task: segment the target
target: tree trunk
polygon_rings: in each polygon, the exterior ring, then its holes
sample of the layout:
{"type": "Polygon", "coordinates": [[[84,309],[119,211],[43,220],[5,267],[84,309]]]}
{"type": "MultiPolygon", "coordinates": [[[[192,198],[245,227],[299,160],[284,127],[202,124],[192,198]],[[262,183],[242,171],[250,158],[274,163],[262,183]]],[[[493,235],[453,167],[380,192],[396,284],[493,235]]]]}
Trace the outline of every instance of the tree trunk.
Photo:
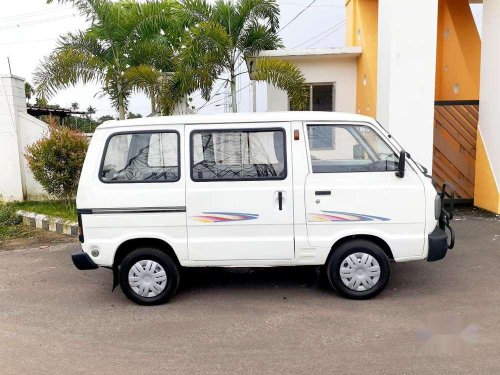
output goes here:
{"type": "Polygon", "coordinates": [[[119,80],[118,79],[117,86],[118,95],[117,99],[118,103],[119,119],[124,121],[125,117],[125,102],[122,90],[122,86],[119,80]]]}
{"type": "Polygon", "coordinates": [[[152,114],[156,114],[157,111],[155,90],[154,86],[150,88],[150,92],[151,110],[152,114]]]}
{"type": "Polygon", "coordinates": [[[231,72],[231,88],[232,108],[232,112],[236,113],[238,112],[236,96],[237,92],[236,91],[236,78],[234,72],[231,72]]]}
{"type": "Polygon", "coordinates": [[[118,105],[119,113],[119,120],[124,120],[125,118],[125,109],[123,103],[123,99],[122,95],[119,95],[118,99],[119,103],[118,105]]]}

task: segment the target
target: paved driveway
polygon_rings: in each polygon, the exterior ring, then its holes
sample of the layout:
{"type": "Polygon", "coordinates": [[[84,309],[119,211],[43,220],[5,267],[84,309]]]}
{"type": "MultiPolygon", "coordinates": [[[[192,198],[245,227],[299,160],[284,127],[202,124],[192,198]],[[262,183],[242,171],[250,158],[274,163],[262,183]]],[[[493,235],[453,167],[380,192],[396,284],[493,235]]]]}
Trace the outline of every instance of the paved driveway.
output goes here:
{"type": "Polygon", "coordinates": [[[128,301],[118,289],[111,293],[112,272],[104,269],[82,272],[73,267],[69,254],[78,248],[77,244],[56,245],[49,248],[0,252],[0,374],[75,373],[166,374],[237,373],[308,373],[349,374],[498,373],[500,368],[500,221],[486,218],[463,219],[455,224],[459,239],[456,247],[444,261],[434,263],[418,262],[394,265],[392,278],[386,291],[376,299],[368,301],[353,301],[342,299],[332,292],[318,287],[314,268],[287,268],[256,270],[252,272],[213,270],[191,271],[185,274],[182,288],[170,304],[149,308],[137,306],[128,301]]]}

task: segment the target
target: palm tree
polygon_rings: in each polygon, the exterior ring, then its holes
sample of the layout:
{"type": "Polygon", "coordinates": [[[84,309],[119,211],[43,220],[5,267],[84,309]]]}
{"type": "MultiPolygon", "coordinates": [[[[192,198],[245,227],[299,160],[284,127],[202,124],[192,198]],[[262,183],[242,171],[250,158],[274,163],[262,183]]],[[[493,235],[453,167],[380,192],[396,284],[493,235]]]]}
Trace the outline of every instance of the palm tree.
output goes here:
{"type": "MultiPolygon", "coordinates": [[[[85,84],[91,82],[102,83],[102,95],[108,95],[119,114],[120,119],[124,120],[130,95],[135,91],[143,91],[150,95],[153,104],[168,95],[164,92],[173,87],[163,78],[165,72],[170,71],[175,50],[182,28],[174,16],[178,4],[172,0],[164,0],[160,2],[137,3],[125,0],[114,2],[110,0],[57,0],[61,3],[71,2],[90,23],[90,27],[85,30],[61,36],[55,50],[41,62],[34,74],[38,92],[48,98],[59,90],[81,82],[85,84]]],[[[47,0],[48,4],[54,0],[47,0]]]]}
{"type": "Polygon", "coordinates": [[[74,112],[75,111],[79,109],[79,104],[78,102],[75,102],[71,103],[71,108],[74,112]]]}
{"type": "Polygon", "coordinates": [[[29,102],[33,95],[34,95],[35,91],[31,84],[30,83],[26,81],[24,84],[25,95],[27,102],[28,106],[29,104],[29,102]]]}
{"type": "MultiPolygon", "coordinates": [[[[184,24],[192,25],[184,35],[182,48],[179,54],[179,74],[183,83],[201,90],[204,99],[209,100],[215,83],[224,72],[230,78],[224,79],[230,84],[233,112],[237,112],[237,76],[249,73],[240,69],[248,57],[257,56],[260,51],[281,48],[283,45],[277,32],[279,28],[279,7],[276,0],[239,0],[235,2],[228,0],[218,0],[212,5],[208,0],[182,0],[184,24]]],[[[304,77],[294,65],[284,61],[258,59],[252,73],[252,79],[267,81],[288,92],[293,106],[297,108],[305,107],[307,100],[304,77]]]]}
{"type": "Polygon", "coordinates": [[[86,110],[88,118],[91,119],[92,119],[92,115],[96,113],[96,109],[90,105],[89,106],[86,110]]]}

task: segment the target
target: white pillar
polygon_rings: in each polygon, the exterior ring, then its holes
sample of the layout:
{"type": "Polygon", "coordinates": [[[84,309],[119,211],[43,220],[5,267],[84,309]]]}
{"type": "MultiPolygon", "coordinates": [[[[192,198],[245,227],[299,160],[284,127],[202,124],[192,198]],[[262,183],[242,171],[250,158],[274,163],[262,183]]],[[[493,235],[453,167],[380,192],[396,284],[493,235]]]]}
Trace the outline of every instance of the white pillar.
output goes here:
{"type": "MultiPolygon", "coordinates": [[[[480,99],[479,130],[490,165],[491,171],[496,182],[497,189],[500,189],[500,149],[499,145],[500,139],[500,0],[484,0],[483,5],[483,24],[482,35],[480,99]]],[[[477,168],[488,167],[476,165],[477,168]]]]}
{"type": "Polygon", "coordinates": [[[2,199],[7,200],[23,200],[24,193],[23,174],[22,162],[23,158],[18,126],[18,112],[26,112],[26,106],[24,88],[24,79],[9,75],[2,75],[0,78],[0,194],[2,199]]]}
{"type": "Polygon", "coordinates": [[[437,37],[438,0],[379,0],[378,47],[377,119],[402,145],[412,156],[416,160],[431,170],[432,163],[436,57],[437,37]]]}

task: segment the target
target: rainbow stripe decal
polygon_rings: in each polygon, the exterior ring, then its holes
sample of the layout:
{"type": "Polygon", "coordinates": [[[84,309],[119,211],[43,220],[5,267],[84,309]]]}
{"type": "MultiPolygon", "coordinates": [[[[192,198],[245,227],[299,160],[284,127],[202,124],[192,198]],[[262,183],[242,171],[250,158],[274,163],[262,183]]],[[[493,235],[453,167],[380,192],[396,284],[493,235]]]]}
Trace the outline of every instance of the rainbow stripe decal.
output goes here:
{"type": "Polygon", "coordinates": [[[258,219],[259,215],[257,214],[246,213],[226,212],[203,212],[204,215],[195,216],[191,217],[193,219],[199,222],[204,223],[219,223],[239,221],[245,221],[258,219]]]}
{"type": "Polygon", "coordinates": [[[327,211],[322,210],[321,213],[312,213],[308,215],[308,222],[332,222],[361,221],[365,222],[370,221],[390,221],[389,218],[367,215],[347,212],[327,211]]]}

